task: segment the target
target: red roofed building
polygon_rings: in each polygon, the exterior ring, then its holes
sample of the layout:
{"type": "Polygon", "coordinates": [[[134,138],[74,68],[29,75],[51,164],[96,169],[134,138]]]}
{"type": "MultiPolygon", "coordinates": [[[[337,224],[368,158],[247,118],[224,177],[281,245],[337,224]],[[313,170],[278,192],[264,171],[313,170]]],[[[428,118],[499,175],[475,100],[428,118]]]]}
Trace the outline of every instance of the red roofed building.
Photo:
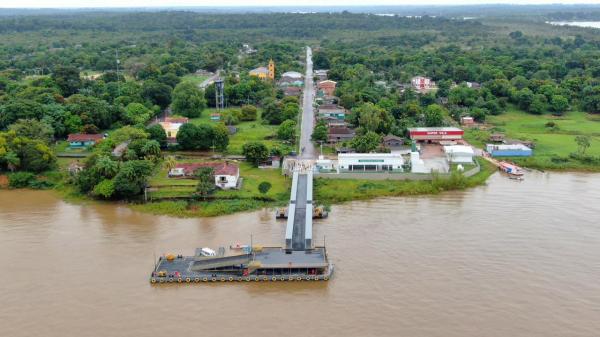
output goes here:
{"type": "Polygon", "coordinates": [[[212,168],[215,178],[215,185],[220,188],[225,189],[229,189],[236,188],[239,177],[239,165],[226,162],[222,163],[216,162],[204,162],[202,163],[183,163],[177,164],[174,168],[169,171],[169,177],[193,177],[195,171],[206,166],[212,168]]]}
{"type": "Polygon", "coordinates": [[[69,134],[67,140],[71,148],[81,148],[95,145],[105,137],[101,134],[69,134]]]}
{"type": "Polygon", "coordinates": [[[337,82],[330,80],[326,80],[324,81],[318,82],[317,86],[319,90],[321,90],[325,96],[334,96],[335,91],[337,82]]]}
{"type": "Polygon", "coordinates": [[[409,128],[409,132],[411,140],[420,141],[434,142],[447,141],[452,141],[461,140],[464,134],[464,130],[454,127],[420,127],[416,128],[409,128]]]}

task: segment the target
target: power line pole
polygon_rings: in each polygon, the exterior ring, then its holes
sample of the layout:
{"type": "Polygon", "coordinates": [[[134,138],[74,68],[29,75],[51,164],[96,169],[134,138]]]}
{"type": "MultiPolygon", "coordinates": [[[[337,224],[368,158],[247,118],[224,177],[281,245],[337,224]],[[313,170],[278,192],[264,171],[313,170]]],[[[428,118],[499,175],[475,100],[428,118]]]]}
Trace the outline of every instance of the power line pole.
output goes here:
{"type": "Polygon", "coordinates": [[[118,96],[120,96],[120,83],[119,70],[119,66],[120,62],[118,54],[118,50],[117,48],[115,52],[116,58],[116,66],[117,84],[118,96]]]}

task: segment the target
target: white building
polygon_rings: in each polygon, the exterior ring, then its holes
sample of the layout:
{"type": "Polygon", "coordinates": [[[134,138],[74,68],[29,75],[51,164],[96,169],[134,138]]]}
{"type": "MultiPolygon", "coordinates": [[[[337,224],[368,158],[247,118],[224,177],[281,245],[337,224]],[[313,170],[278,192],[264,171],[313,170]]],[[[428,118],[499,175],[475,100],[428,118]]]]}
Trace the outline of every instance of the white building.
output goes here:
{"type": "Polygon", "coordinates": [[[340,153],[338,156],[338,172],[366,172],[389,171],[401,172],[403,169],[404,160],[400,154],[386,153],[350,153],[344,154],[340,153]]]}
{"type": "Polygon", "coordinates": [[[422,159],[420,159],[420,155],[419,152],[415,151],[411,151],[410,155],[411,165],[411,172],[414,173],[429,173],[431,172],[431,168],[427,167],[422,159]]]}
{"type": "Polygon", "coordinates": [[[435,82],[433,81],[429,78],[421,76],[416,76],[411,79],[411,84],[414,90],[420,91],[434,89],[436,86],[435,82]]]}
{"type": "Polygon", "coordinates": [[[446,155],[448,162],[452,163],[471,164],[473,163],[474,152],[472,147],[463,145],[453,145],[451,146],[444,146],[444,151],[446,155]]]}

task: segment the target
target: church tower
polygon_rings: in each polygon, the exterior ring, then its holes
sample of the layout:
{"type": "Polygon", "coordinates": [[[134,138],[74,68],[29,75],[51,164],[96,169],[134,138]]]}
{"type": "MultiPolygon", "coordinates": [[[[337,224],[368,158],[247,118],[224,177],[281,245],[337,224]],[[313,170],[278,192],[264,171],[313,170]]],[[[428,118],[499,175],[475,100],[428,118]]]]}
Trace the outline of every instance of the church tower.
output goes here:
{"type": "Polygon", "coordinates": [[[275,78],[275,64],[273,60],[271,59],[270,59],[268,67],[268,77],[269,79],[274,80],[275,78]]]}

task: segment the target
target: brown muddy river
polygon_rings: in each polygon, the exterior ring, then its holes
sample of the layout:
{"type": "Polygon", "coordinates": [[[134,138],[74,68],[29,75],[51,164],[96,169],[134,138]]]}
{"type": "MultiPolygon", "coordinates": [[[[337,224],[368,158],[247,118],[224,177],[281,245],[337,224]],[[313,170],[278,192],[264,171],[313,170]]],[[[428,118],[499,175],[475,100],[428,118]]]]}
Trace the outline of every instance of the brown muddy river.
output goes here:
{"type": "Polygon", "coordinates": [[[0,335],[9,337],[32,336],[112,336],[382,336],[439,337],[536,336],[600,336],[600,175],[572,173],[530,173],[522,183],[495,174],[484,187],[430,197],[398,198],[345,204],[333,207],[330,218],[313,225],[317,243],[326,237],[329,254],[337,269],[331,282],[193,284],[176,286],[152,286],[148,281],[153,265],[153,254],[173,253],[193,254],[195,247],[227,245],[246,241],[252,232],[255,242],[281,244],[286,225],[273,219],[273,213],[268,210],[209,219],[179,219],[146,215],[115,205],[74,205],[63,202],[50,192],[26,191],[0,191],[0,335]]]}

